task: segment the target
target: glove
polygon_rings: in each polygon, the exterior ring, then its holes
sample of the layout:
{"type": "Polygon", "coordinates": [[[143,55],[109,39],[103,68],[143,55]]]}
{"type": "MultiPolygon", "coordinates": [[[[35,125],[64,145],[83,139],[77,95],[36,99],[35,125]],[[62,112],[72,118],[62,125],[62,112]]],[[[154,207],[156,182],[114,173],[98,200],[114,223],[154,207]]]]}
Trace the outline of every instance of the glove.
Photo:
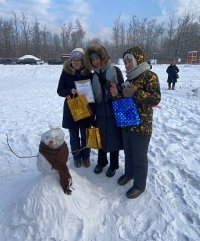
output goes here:
{"type": "Polygon", "coordinates": [[[122,89],[123,96],[126,97],[132,97],[135,93],[137,90],[137,86],[131,85],[130,87],[122,89]]]}
{"type": "Polygon", "coordinates": [[[94,118],[91,124],[92,127],[96,127],[97,124],[96,119],[97,118],[94,118]]]}

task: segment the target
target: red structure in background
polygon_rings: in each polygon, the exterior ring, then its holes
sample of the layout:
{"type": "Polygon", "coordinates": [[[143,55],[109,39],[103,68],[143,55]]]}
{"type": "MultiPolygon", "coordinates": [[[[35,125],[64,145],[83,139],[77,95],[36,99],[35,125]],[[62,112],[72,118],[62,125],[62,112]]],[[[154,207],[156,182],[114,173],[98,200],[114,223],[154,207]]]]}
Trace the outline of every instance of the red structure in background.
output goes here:
{"type": "Polygon", "coordinates": [[[187,54],[187,62],[193,64],[194,62],[194,64],[198,62],[198,52],[196,51],[189,51],[187,54]]]}

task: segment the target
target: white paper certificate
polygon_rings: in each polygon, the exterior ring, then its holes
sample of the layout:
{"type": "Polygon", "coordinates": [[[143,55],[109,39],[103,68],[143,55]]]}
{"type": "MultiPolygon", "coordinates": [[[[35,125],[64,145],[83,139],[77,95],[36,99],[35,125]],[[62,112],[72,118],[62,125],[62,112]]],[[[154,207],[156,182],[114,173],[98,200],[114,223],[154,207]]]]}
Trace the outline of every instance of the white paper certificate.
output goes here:
{"type": "Polygon", "coordinates": [[[91,80],[89,79],[85,79],[87,80],[83,80],[75,81],[75,85],[78,93],[80,95],[85,95],[88,101],[88,103],[93,103],[95,102],[94,97],[93,91],[92,89],[91,80]]]}

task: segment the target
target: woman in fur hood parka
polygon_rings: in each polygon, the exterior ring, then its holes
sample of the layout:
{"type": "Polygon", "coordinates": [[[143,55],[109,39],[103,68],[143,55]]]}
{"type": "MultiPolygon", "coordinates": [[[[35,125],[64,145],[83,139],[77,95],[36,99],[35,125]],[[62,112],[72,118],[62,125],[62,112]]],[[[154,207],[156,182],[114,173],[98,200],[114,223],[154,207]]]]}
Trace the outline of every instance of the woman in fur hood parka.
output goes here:
{"type": "Polygon", "coordinates": [[[133,179],[133,186],[126,193],[127,198],[136,198],[145,190],[146,186],[147,175],[148,169],[148,160],[147,156],[148,148],[152,132],[153,111],[152,107],[157,105],[160,102],[161,98],[160,88],[158,76],[154,72],[150,71],[150,67],[146,60],[146,55],[144,49],[140,47],[134,47],[129,49],[124,53],[123,58],[126,70],[128,87],[122,90],[122,95],[120,96],[116,87],[113,84],[111,88],[111,93],[113,97],[123,98],[130,97],[134,99],[140,116],[140,124],[135,126],[123,127],[122,130],[123,141],[125,156],[125,173],[118,180],[118,185],[124,185],[133,179]]]}
{"type": "Polygon", "coordinates": [[[75,48],[71,53],[69,59],[65,61],[62,72],[60,77],[58,86],[57,91],[58,95],[65,98],[64,102],[63,111],[63,118],[62,127],[68,129],[69,129],[70,139],[70,143],[73,156],[74,160],[74,165],[79,168],[82,164],[86,167],[89,167],[90,163],[90,149],[86,148],[80,151],[80,150],[86,146],[86,128],[90,126],[93,120],[93,117],[86,118],[75,122],[72,116],[65,97],[69,96],[72,98],[77,96],[77,91],[75,85],[75,81],[89,79],[92,77],[91,71],[86,68],[83,64],[83,54],[84,50],[81,48],[75,48]]]}
{"type": "Polygon", "coordinates": [[[92,86],[95,98],[95,111],[96,121],[95,125],[99,128],[101,137],[102,147],[98,152],[98,163],[93,171],[97,174],[101,173],[104,167],[108,164],[107,153],[110,152],[110,165],[106,173],[107,176],[110,177],[114,176],[116,171],[119,167],[119,152],[122,148],[122,142],[121,129],[117,127],[112,106],[112,101],[113,99],[110,90],[111,83],[115,82],[117,86],[124,82],[124,80],[120,69],[111,65],[111,62],[108,54],[104,47],[98,44],[88,46],[85,50],[84,59],[85,66],[92,71],[93,69],[92,86]]]}

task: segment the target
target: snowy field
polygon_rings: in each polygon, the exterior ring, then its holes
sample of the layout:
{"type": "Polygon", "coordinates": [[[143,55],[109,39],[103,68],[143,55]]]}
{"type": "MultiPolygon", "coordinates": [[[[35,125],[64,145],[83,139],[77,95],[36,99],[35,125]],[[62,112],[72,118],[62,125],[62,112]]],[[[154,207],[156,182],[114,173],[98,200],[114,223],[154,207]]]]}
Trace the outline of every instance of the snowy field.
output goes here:
{"type": "MultiPolygon", "coordinates": [[[[154,116],[153,133],[149,148],[149,171],[146,191],[135,200],[126,199],[125,193],[131,186],[131,182],[124,186],[118,186],[117,179],[123,174],[124,160],[124,152],[120,151],[120,167],[115,176],[111,178],[106,177],[105,173],[107,168],[99,175],[94,174],[93,170],[97,161],[97,151],[92,149],[91,158],[91,167],[75,169],[70,153],[68,164],[73,180],[73,190],[71,196],[64,194],[60,185],[58,174],[49,174],[45,176],[38,172],[36,164],[36,157],[31,157],[37,155],[41,134],[49,129],[49,124],[54,123],[61,125],[63,103],[64,99],[57,95],[56,90],[62,66],[40,65],[36,66],[24,65],[8,66],[0,65],[0,165],[0,241],[123,241],[200,241],[200,119],[200,66],[178,65],[180,72],[176,90],[167,90],[167,76],[166,72],[167,65],[155,65],[152,70],[158,74],[161,86],[162,100],[159,104],[160,108],[154,108],[154,116]],[[17,155],[28,158],[19,158],[12,153],[8,146],[8,142],[17,155]]],[[[69,146],[69,140],[68,131],[65,129],[65,140],[69,146]]],[[[120,65],[124,75],[124,67],[120,65]]]]}

